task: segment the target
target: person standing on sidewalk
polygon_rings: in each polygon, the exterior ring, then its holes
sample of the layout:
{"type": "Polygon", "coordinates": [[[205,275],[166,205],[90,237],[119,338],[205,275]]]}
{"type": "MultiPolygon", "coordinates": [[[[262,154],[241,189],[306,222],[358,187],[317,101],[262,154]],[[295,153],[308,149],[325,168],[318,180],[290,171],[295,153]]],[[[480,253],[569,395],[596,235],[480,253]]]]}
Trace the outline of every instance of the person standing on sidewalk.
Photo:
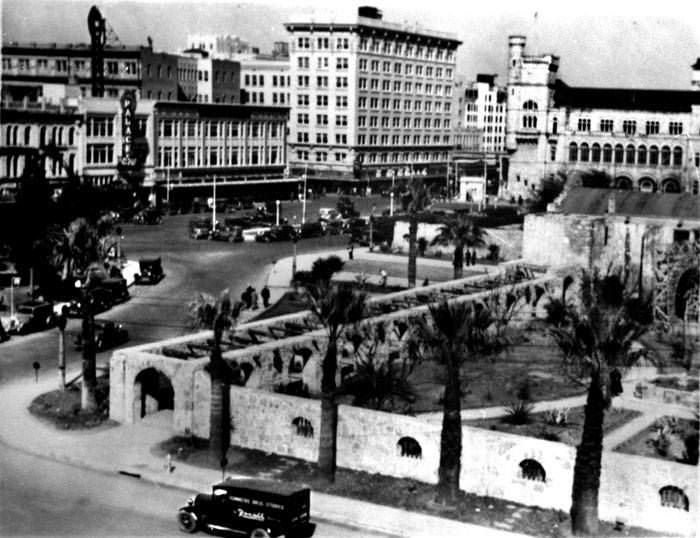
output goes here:
{"type": "Polygon", "coordinates": [[[260,294],[261,297],[263,302],[263,305],[266,309],[269,305],[270,293],[270,291],[267,285],[265,285],[261,291],[260,294]]]}
{"type": "Polygon", "coordinates": [[[349,260],[353,260],[354,258],[354,244],[352,240],[350,240],[350,241],[347,248],[348,248],[348,258],[349,260]]]}
{"type": "Polygon", "coordinates": [[[381,287],[386,287],[388,278],[387,272],[383,269],[380,272],[381,281],[380,282],[381,287]]]}

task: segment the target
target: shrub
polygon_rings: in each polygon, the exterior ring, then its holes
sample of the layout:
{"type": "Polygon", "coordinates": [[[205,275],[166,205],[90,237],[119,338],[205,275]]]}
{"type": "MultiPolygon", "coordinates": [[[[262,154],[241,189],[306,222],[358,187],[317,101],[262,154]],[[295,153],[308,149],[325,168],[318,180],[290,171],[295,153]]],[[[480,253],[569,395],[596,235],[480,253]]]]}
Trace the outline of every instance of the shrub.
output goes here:
{"type": "Polygon", "coordinates": [[[443,255],[442,250],[438,250],[440,249],[436,250],[434,254],[435,258],[442,258],[443,255]]]}
{"type": "Polygon", "coordinates": [[[490,244],[488,247],[488,259],[495,262],[499,260],[500,256],[500,246],[496,244],[490,244]]]}
{"type": "Polygon", "coordinates": [[[561,426],[565,426],[568,422],[568,408],[562,408],[560,409],[556,409],[548,410],[545,414],[545,419],[546,423],[550,425],[561,426]]]}
{"type": "Polygon", "coordinates": [[[520,399],[519,401],[512,403],[506,410],[507,415],[503,417],[503,421],[515,425],[522,425],[530,423],[533,405],[520,399]]]}
{"type": "Polygon", "coordinates": [[[328,283],[331,279],[334,273],[342,270],[344,266],[344,262],[336,255],[325,258],[319,258],[313,262],[311,270],[311,277],[314,282],[322,281],[328,283]]]}

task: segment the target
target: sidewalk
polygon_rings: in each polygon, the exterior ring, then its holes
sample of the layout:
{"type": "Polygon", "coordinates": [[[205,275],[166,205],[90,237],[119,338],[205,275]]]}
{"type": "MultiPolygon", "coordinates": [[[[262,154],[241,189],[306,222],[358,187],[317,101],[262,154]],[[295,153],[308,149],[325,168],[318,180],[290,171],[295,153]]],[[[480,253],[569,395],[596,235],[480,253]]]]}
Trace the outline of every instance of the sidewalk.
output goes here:
{"type": "MultiPolygon", "coordinates": [[[[20,451],[90,469],[107,474],[124,473],[155,483],[183,489],[183,501],[192,493],[206,491],[221,478],[221,472],[198,468],[176,461],[173,472],[168,472],[165,460],[150,453],[153,446],[173,436],[171,430],[172,416],[170,411],[161,412],[132,425],[101,426],[93,430],[62,431],[30,414],[28,407],[33,398],[55,388],[57,376],[47,373],[41,376],[38,383],[26,378],[0,387],[0,406],[3,410],[3,426],[0,430],[0,442],[20,451]]],[[[312,513],[314,519],[402,537],[431,538],[437,536],[476,536],[488,538],[526,536],[518,534],[378,505],[322,493],[312,493],[312,513]]],[[[68,372],[68,378],[72,378],[78,371],[68,372]]],[[[226,473],[234,478],[244,476],[226,473]]]]}

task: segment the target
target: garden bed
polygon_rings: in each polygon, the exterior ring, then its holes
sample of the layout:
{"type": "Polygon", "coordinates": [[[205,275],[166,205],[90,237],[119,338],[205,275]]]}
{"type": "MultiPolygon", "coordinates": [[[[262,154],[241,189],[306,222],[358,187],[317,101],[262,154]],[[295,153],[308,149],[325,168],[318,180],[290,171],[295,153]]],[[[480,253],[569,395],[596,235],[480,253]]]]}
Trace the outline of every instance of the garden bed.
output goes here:
{"type": "Polygon", "coordinates": [[[643,430],[616,447],[614,451],[635,455],[661,459],[693,465],[697,465],[698,459],[698,421],[672,417],[663,417],[643,430]]]}
{"type": "MultiPolygon", "coordinates": [[[[228,471],[255,477],[309,485],[314,491],[342,496],[401,509],[534,536],[549,537],[570,536],[569,516],[565,512],[530,507],[505,500],[462,493],[454,506],[445,506],[434,503],[437,491],[435,486],[410,479],[400,479],[382,475],[344,469],[338,469],[333,483],[329,484],[318,476],[315,463],[243,448],[231,448],[228,452],[228,471]]],[[[204,468],[219,469],[218,458],[211,456],[206,447],[207,441],[184,437],[175,437],[154,447],[153,452],[160,457],[171,454],[177,470],[177,461],[204,468]]],[[[639,528],[625,527],[624,536],[663,536],[639,528]]],[[[601,533],[606,536],[614,536],[614,524],[601,523],[601,533]]],[[[312,505],[311,514],[314,519],[314,509],[312,505]]]]}
{"type": "Polygon", "coordinates": [[[52,423],[59,429],[86,429],[93,428],[103,425],[108,425],[112,426],[117,424],[109,420],[109,376],[101,376],[97,378],[96,397],[98,406],[96,412],[85,412],[81,410],[81,387],[79,383],[74,384],[63,390],[55,390],[37,396],[30,404],[29,410],[32,414],[52,423]]]}
{"type": "MultiPolygon", "coordinates": [[[[533,413],[523,418],[527,418],[527,422],[523,424],[514,424],[509,422],[511,416],[463,421],[464,425],[547,440],[564,443],[571,446],[575,446],[579,444],[583,427],[584,411],[583,406],[567,409],[565,422],[559,424],[555,423],[555,414],[546,412],[533,413]]],[[[618,428],[642,414],[640,412],[619,408],[612,408],[605,413],[604,432],[608,432],[618,428]]]]}

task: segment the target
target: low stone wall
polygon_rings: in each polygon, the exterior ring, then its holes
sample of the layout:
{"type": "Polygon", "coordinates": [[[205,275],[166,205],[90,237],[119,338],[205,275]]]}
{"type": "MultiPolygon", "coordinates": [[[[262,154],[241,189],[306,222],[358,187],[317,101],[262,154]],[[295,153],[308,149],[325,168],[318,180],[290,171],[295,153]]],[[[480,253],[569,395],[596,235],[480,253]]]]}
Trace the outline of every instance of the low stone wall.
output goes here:
{"type": "Polygon", "coordinates": [[[641,399],[683,406],[692,409],[697,409],[700,404],[700,394],[698,390],[690,391],[661,387],[649,381],[639,381],[635,386],[634,393],[634,397],[641,399]]]}

